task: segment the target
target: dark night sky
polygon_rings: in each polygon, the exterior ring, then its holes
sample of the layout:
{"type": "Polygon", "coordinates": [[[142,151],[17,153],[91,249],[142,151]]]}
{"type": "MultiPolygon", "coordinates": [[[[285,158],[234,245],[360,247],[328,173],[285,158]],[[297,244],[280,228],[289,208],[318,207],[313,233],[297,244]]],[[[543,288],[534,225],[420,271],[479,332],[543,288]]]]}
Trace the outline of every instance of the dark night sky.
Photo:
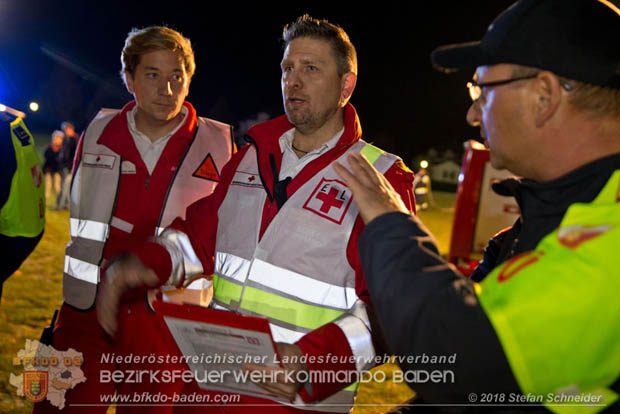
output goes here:
{"type": "Polygon", "coordinates": [[[0,0],[0,102],[25,111],[30,100],[37,100],[42,106],[38,113],[29,115],[27,123],[35,129],[51,132],[62,120],[73,120],[80,131],[100,107],[120,107],[131,98],[119,80],[120,54],[126,34],[131,28],[157,24],[165,24],[180,31],[192,40],[197,60],[197,71],[192,82],[189,98],[200,114],[235,124],[264,110],[274,116],[282,114],[279,64],[282,52],[280,40],[282,25],[305,13],[340,24],[347,31],[358,51],[359,75],[357,87],[351,102],[357,107],[366,138],[383,148],[401,155],[408,163],[415,155],[433,146],[459,148],[464,139],[477,136],[477,130],[466,126],[465,113],[470,102],[464,85],[473,73],[468,72],[446,75],[434,71],[429,62],[429,53],[442,44],[480,39],[492,19],[513,1],[507,0],[412,2],[406,4],[375,2],[368,6],[344,5],[342,1],[320,4],[255,2],[253,6],[243,6],[238,2],[217,2],[225,5],[214,6],[212,2],[166,1],[136,2],[96,1],[70,2],[64,1],[0,0]]]}

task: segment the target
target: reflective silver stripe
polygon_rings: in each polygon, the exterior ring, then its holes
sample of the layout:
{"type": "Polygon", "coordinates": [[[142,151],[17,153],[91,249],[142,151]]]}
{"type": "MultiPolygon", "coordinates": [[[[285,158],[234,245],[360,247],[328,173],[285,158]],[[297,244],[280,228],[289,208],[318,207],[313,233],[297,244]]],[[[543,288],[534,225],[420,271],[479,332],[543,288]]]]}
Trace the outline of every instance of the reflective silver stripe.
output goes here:
{"type": "Polygon", "coordinates": [[[96,285],[99,281],[99,266],[68,256],[65,256],[64,273],[73,277],[96,285]]]}
{"type": "Polygon", "coordinates": [[[283,342],[291,344],[296,342],[303,337],[305,333],[292,330],[270,323],[270,326],[275,343],[276,342],[283,342]]]}
{"type": "Polygon", "coordinates": [[[187,235],[180,231],[168,228],[160,236],[155,238],[155,242],[165,247],[169,254],[172,264],[172,269],[171,274],[165,285],[171,286],[179,286],[185,281],[190,281],[192,277],[203,273],[203,269],[202,264],[195,253],[187,235]]]}
{"type": "Polygon", "coordinates": [[[130,223],[115,216],[111,218],[110,225],[110,226],[118,229],[127,233],[131,233],[134,227],[134,225],[130,223]]]}
{"type": "Polygon", "coordinates": [[[76,174],[73,176],[70,191],[70,197],[72,206],[70,211],[77,211],[75,206],[77,206],[80,200],[80,195],[79,191],[81,183],[82,168],[78,168],[76,174]]]}
{"type": "Polygon", "coordinates": [[[377,170],[383,174],[393,165],[395,161],[400,159],[389,153],[384,152],[373,164],[373,165],[377,170]]]}
{"type": "Polygon", "coordinates": [[[215,273],[218,275],[224,276],[228,278],[233,279],[241,283],[245,282],[249,271],[251,262],[250,261],[229,253],[217,252],[215,254],[215,273]]]}
{"type": "Polygon", "coordinates": [[[214,302],[212,302],[210,306],[214,309],[227,311],[231,311],[229,309],[214,302]]]}
{"type": "Polygon", "coordinates": [[[350,287],[342,287],[323,282],[283,268],[279,267],[258,259],[254,259],[251,272],[250,279],[270,288],[296,297],[303,298],[304,302],[312,303],[342,310],[349,310],[358,300],[355,289],[350,287]]]}
{"type": "Polygon", "coordinates": [[[197,290],[201,290],[208,289],[212,286],[212,281],[204,278],[198,278],[185,287],[185,289],[197,290]]]}
{"type": "Polygon", "coordinates": [[[367,311],[367,305],[363,301],[359,300],[346,312],[351,315],[356,317],[361,320],[369,331],[371,330],[371,326],[367,311]]]}
{"type": "Polygon", "coordinates": [[[375,350],[372,341],[370,330],[370,323],[367,315],[366,304],[360,300],[354,306],[348,313],[335,320],[334,323],[340,327],[345,335],[348,341],[356,361],[356,369],[361,372],[372,367],[375,356],[375,350]]]}
{"type": "Polygon", "coordinates": [[[108,224],[91,220],[80,219],[74,218],[70,218],[70,231],[71,237],[78,237],[103,242],[107,239],[109,228],[108,224]]]}

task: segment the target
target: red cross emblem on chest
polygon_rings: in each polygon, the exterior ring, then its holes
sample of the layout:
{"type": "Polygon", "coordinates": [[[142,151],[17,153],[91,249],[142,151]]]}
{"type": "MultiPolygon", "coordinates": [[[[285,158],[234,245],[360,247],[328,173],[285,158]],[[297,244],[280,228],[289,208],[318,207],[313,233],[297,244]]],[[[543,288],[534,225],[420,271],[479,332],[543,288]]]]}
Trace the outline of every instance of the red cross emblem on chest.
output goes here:
{"type": "Polygon", "coordinates": [[[341,224],[352,202],[352,196],[351,192],[345,184],[338,180],[328,180],[323,178],[305,203],[303,208],[338,224],[341,224]]]}
{"type": "MultiPolygon", "coordinates": [[[[338,189],[333,187],[329,187],[329,191],[330,192],[326,193],[319,191],[316,198],[322,201],[323,205],[320,207],[320,211],[324,213],[328,213],[332,207],[340,208],[345,200],[337,198],[341,195],[338,189]]],[[[326,188],[330,184],[325,184],[326,188]]]]}

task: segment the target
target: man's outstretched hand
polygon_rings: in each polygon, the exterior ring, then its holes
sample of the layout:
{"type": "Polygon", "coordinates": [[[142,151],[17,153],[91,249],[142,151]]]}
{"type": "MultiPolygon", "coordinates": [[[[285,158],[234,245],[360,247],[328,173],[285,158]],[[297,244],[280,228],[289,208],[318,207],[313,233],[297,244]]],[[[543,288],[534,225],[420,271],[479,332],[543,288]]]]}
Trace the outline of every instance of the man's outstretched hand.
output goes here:
{"type": "Polygon", "coordinates": [[[362,220],[367,224],[379,216],[391,212],[402,212],[406,214],[410,214],[400,196],[394,189],[385,177],[374,168],[362,154],[350,154],[348,159],[352,172],[335,161],[332,166],[351,190],[355,201],[359,209],[362,220]]]}
{"type": "Polygon", "coordinates": [[[136,256],[130,255],[115,261],[107,270],[105,283],[102,284],[102,292],[98,295],[97,310],[97,314],[98,320],[103,329],[110,335],[115,335],[117,328],[117,317],[119,305],[123,294],[132,288],[145,286],[150,287],[156,287],[160,283],[158,278],[154,271],[143,266],[142,262],[136,256]]]}

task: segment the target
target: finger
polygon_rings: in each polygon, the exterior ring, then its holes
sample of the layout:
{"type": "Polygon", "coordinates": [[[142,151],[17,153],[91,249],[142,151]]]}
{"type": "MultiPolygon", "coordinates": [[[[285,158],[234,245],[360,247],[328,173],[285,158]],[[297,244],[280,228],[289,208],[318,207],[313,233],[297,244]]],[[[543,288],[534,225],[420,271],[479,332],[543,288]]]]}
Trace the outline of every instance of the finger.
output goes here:
{"type": "Polygon", "coordinates": [[[396,195],[398,194],[391,184],[387,178],[374,167],[363,154],[356,154],[355,160],[360,170],[360,175],[362,171],[367,174],[375,190],[380,192],[385,193],[396,195]]]}
{"type": "Polygon", "coordinates": [[[400,198],[399,194],[394,188],[388,180],[381,174],[378,178],[379,182],[377,184],[377,191],[381,193],[384,197],[393,198],[400,198]]]}
{"type": "Polygon", "coordinates": [[[358,163],[361,168],[370,178],[374,184],[379,184],[380,180],[383,176],[373,165],[366,157],[366,156],[360,153],[357,157],[358,163]]]}
{"type": "Polygon", "coordinates": [[[133,261],[123,267],[119,276],[128,286],[132,288],[145,286],[154,287],[159,285],[159,279],[153,270],[144,266],[138,258],[134,258],[133,261]]]}
{"type": "Polygon", "coordinates": [[[291,400],[293,400],[295,396],[295,392],[291,389],[286,389],[280,388],[280,386],[276,384],[272,383],[257,383],[257,385],[263,389],[271,394],[291,400]]]}
{"type": "Polygon", "coordinates": [[[344,181],[347,186],[351,191],[354,199],[357,200],[364,197],[368,191],[367,186],[361,183],[360,180],[345,167],[335,162],[334,167],[338,174],[342,177],[344,181]]]}
{"type": "Polygon", "coordinates": [[[241,368],[250,372],[255,371],[263,373],[262,379],[263,379],[262,383],[267,384],[280,384],[294,387],[295,383],[294,378],[292,381],[288,381],[287,375],[287,371],[286,371],[279,367],[265,366],[250,364],[244,364],[241,368]]]}
{"type": "Polygon", "coordinates": [[[286,382],[286,376],[283,370],[277,367],[269,367],[251,364],[244,364],[241,368],[250,371],[258,371],[266,374],[269,373],[269,376],[263,376],[263,381],[257,381],[257,378],[250,376],[250,380],[258,386],[272,394],[293,400],[296,390],[295,383],[286,382]],[[274,379],[277,381],[267,381],[266,378],[274,379]]]}
{"type": "Polygon", "coordinates": [[[372,180],[368,173],[363,169],[359,159],[359,154],[349,154],[347,158],[353,174],[356,178],[364,187],[368,187],[372,182],[372,180]]]}
{"type": "Polygon", "coordinates": [[[270,366],[266,366],[251,364],[243,364],[242,369],[249,371],[256,371],[265,374],[263,377],[265,379],[273,379],[276,381],[265,381],[265,383],[277,383],[290,384],[291,382],[287,381],[286,373],[285,370],[280,367],[270,366]]]}
{"type": "Polygon", "coordinates": [[[348,169],[341,164],[336,161],[332,163],[334,169],[337,173],[344,181],[347,186],[355,193],[357,189],[362,185],[360,183],[357,179],[348,169]]]}
{"type": "Polygon", "coordinates": [[[362,154],[349,154],[348,159],[352,170],[355,175],[362,184],[366,187],[375,187],[379,182],[377,176],[378,172],[374,168],[362,154]]]}
{"type": "Polygon", "coordinates": [[[296,387],[294,383],[288,383],[284,381],[284,373],[282,380],[274,382],[270,381],[259,383],[255,383],[262,388],[273,394],[287,398],[292,399],[294,398],[296,391],[296,387]]]}
{"type": "Polygon", "coordinates": [[[394,188],[387,178],[386,179],[385,175],[376,170],[373,165],[372,169],[373,168],[376,172],[376,176],[378,180],[378,184],[384,187],[388,190],[392,190],[390,191],[396,192],[394,188]]]}
{"type": "Polygon", "coordinates": [[[137,263],[133,262],[125,265],[119,270],[118,279],[120,279],[130,288],[138,287],[145,284],[144,279],[146,279],[146,270],[140,262],[137,263]]]}
{"type": "Polygon", "coordinates": [[[145,271],[142,272],[142,283],[147,286],[152,287],[156,287],[159,283],[159,279],[157,275],[153,270],[149,268],[145,268],[145,271]]]}

